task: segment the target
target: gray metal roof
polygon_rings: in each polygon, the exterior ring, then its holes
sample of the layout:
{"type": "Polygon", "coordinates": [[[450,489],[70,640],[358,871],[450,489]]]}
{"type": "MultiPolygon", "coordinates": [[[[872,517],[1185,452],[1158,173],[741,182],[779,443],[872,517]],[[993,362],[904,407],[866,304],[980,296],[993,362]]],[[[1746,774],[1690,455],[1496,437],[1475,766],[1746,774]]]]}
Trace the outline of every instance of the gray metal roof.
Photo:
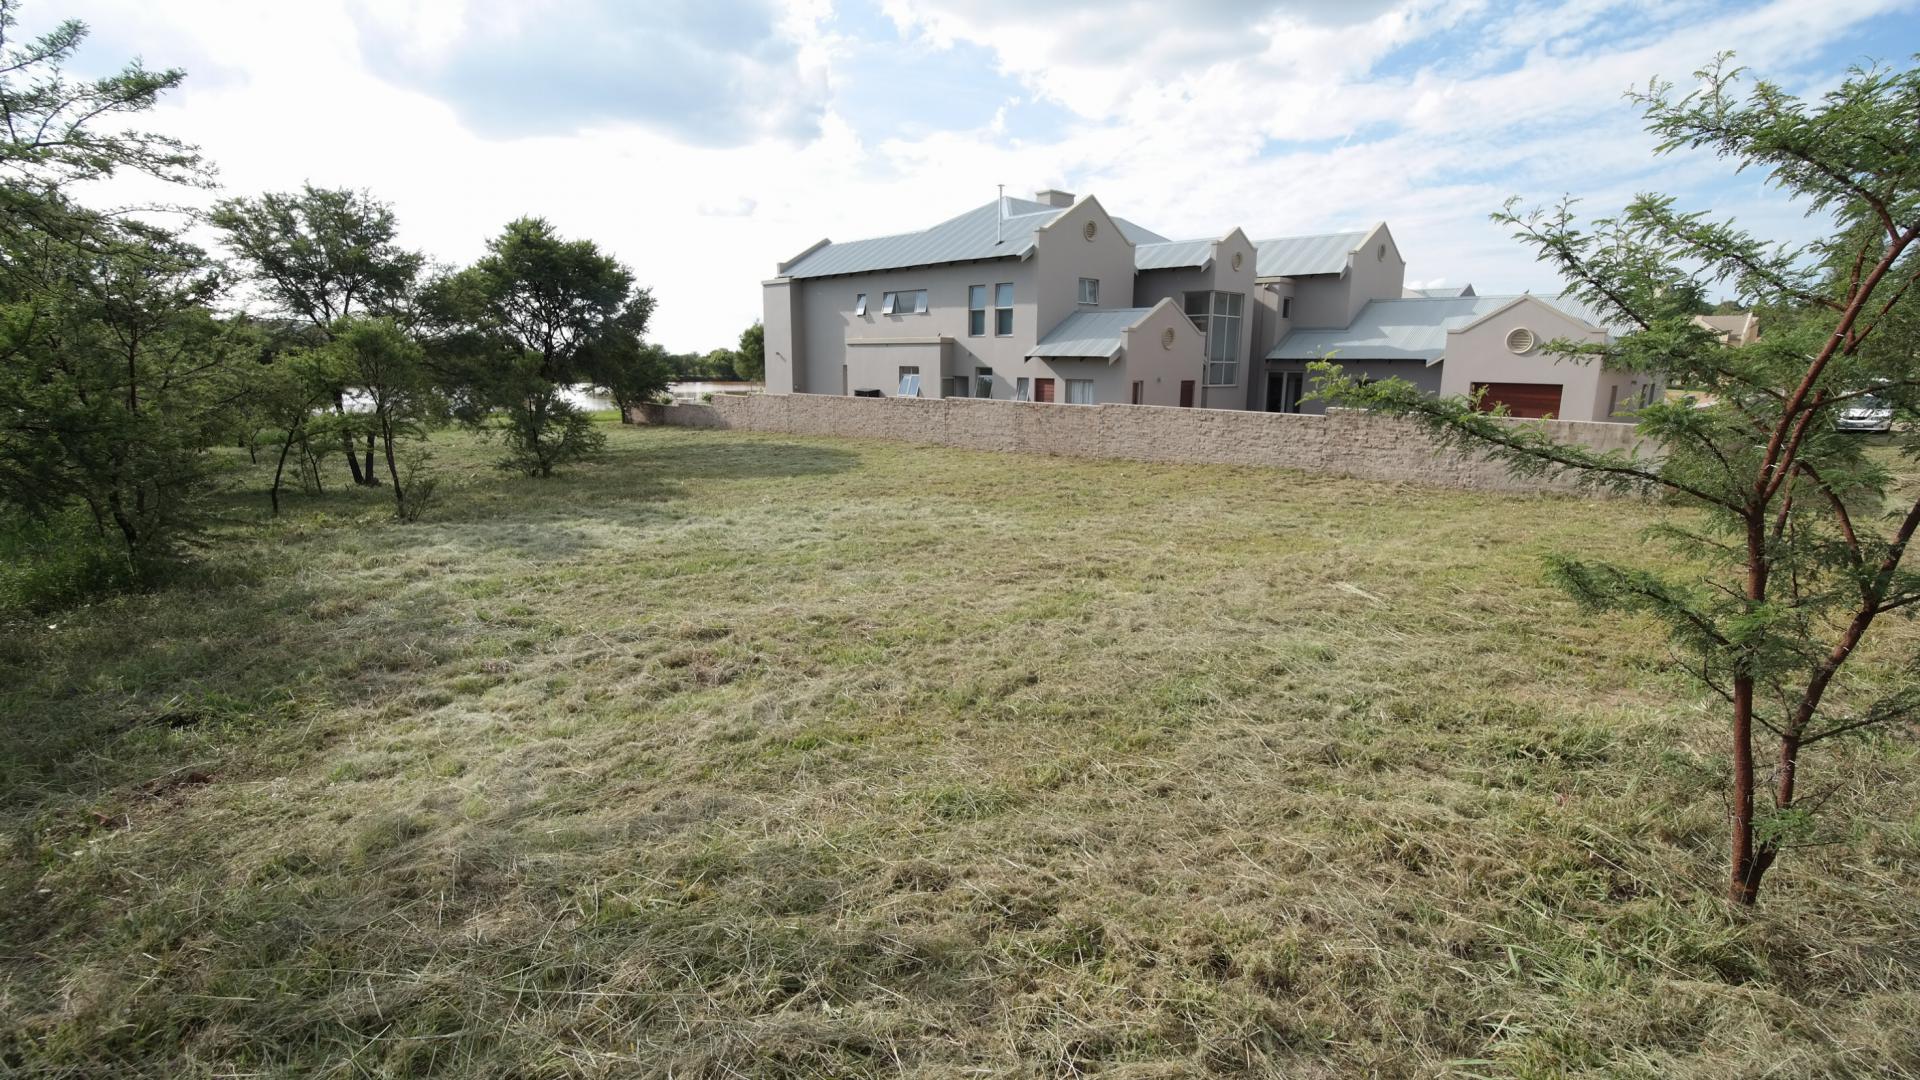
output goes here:
{"type": "Polygon", "coordinates": [[[1476,295],[1471,283],[1463,286],[1416,289],[1405,290],[1404,298],[1451,298],[1470,297],[1476,295]]]}
{"type": "MultiPolygon", "coordinates": [[[[797,259],[782,275],[797,279],[1028,255],[1034,247],[1034,232],[1069,210],[1008,196],[1004,222],[994,201],[921,231],[877,238],[827,244],[797,259]]],[[[1163,242],[1165,238],[1122,219],[1113,219],[1123,236],[1135,244],[1163,242]]]]}
{"type": "Polygon", "coordinates": [[[1139,270],[1204,267],[1211,261],[1215,240],[1203,239],[1176,241],[1138,245],[1135,250],[1135,267],[1139,270]]]}
{"type": "Polygon", "coordinates": [[[1371,230],[1307,236],[1287,237],[1256,241],[1256,276],[1260,278],[1340,273],[1345,269],[1348,256],[1365,240],[1371,230]]]}
{"type": "Polygon", "coordinates": [[[1069,316],[1047,334],[1027,353],[1028,357],[1053,358],[1113,358],[1123,346],[1123,333],[1151,314],[1152,308],[1129,308],[1125,309],[1103,309],[1077,312],[1069,316]]]}
{"type": "Polygon", "coordinates": [[[1296,330],[1286,336],[1268,353],[1267,360],[1315,360],[1336,352],[1337,358],[1436,361],[1444,355],[1448,331],[1467,326],[1527,295],[1576,319],[1602,329],[1611,329],[1593,320],[1591,311],[1567,298],[1519,294],[1454,297],[1417,297],[1368,301],[1346,329],[1296,330]]]}

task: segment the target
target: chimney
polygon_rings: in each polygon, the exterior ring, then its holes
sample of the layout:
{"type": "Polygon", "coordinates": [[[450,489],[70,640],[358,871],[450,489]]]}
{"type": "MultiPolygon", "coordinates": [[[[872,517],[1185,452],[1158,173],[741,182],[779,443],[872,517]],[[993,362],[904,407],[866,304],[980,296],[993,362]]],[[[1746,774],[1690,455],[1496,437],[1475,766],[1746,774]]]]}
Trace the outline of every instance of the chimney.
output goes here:
{"type": "Polygon", "coordinates": [[[1034,200],[1050,207],[1062,208],[1072,206],[1075,201],[1075,197],[1073,193],[1055,189],[1045,189],[1036,193],[1034,200]]]}

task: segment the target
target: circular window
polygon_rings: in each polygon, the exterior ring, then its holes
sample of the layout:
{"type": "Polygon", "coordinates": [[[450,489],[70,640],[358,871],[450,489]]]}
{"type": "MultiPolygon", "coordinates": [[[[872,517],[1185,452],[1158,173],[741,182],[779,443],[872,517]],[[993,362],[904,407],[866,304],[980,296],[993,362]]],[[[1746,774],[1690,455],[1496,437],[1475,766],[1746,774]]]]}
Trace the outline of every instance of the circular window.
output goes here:
{"type": "Polygon", "coordinates": [[[1387,250],[1383,242],[1376,247],[1376,259],[1379,261],[1383,261],[1387,250]]]}
{"type": "Polygon", "coordinates": [[[1536,344],[1536,338],[1532,331],[1523,327],[1512,330],[1506,337],[1506,345],[1510,351],[1516,354],[1524,354],[1533,350],[1536,344]]]}
{"type": "Polygon", "coordinates": [[[1164,330],[1161,338],[1163,349],[1170,350],[1176,339],[1175,331],[1171,328],[1164,330]]]}
{"type": "Polygon", "coordinates": [[[1236,252],[1233,256],[1232,261],[1232,267],[1234,271],[1239,271],[1244,266],[1244,253],[1240,252],[1236,252]]]}
{"type": "Polygon", "coordinates": [[[1083,228],[1083,235],[1086,240],[1090,242],[1096,237],[1098,229],[1095,221],[1087,221],[1083,228]]]}

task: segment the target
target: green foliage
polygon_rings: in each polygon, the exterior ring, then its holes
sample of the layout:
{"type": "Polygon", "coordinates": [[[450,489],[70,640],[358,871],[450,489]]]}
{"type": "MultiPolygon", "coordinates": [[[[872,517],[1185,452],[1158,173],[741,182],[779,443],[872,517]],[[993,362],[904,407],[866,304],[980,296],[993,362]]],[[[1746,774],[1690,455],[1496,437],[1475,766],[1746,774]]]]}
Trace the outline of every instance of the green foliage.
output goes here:
{"type": "Polygon", "coordinates": [[[734,358],[734,368],[743,379],[756,382],[763,380],[765,367],[764,327],[757,319],[752,326],[742,332],[734,358]]]}
{"type": "Polygon", "coordinates": [[[425,359],[424,348],[387,316],[340,319],[332,328],[333,339],[327,349],[335,356],[334,366],[363,397],[367,411],[366,426],[379,441],[396,505],[396,514],[404,520],[416,520],[425,507],[431,489],[409,492],[408,484],[430,479],[419,475],[420,459],[410,456],[410,469],[403,474],[399,459],[406,454],[396,444],[423,439],[428,427],[446,416],[446,408],[425,359]]]}
{"type": "Polygon", "coordinates": [[[1894,409],[1898,453],[1920,459],[1920,203],[1920,71],[1858,70],[1816,104],[1800,102],[1763,80],[1741,97],[1740,74],[1723,60],[1698,75],[1703,89],[1681,96],[1657,80],[1639,98],[1662,150],[1708,148],[1832,217],[1830,235],[1804,247],[1770,244],[1730,224],[1678,209],[1670,197],[1642,194],[1617,215],[1581,224],[1570,200],[1548,209],[1494,215],[1569,280],[1572,293],[1632,329],[1610,343],[1552,341],[1547,352],[1700,390],[1700,397],[1652,404],[1637,413],[1638,430],[1662,455],[1591,451],[1558,444],[1543,425],[1517,425],[1481,411],[1475,399],[1431,399],[1401,380],[1367,383],[1344,376],[1335,363],[1319,364],[1320,394],[1328,400],[1418,419],[1445,444],[1497,454],[1520,473],[1569,473],[1595,487],[1666,495],[1705,513],[1666,522],[1650,534],[1708,570],[1705,578],[1568,556],[1551,561],[1551,575],[1588,607],[1646,612],[1662,621],[1698,679],[1727,702],[1731,731],[1731,896],[1750,904],[1766,871],[1817,808],[1797,787],[1801,751],[1828,739],[1920,716],[1914,669],[1890,685],[1849,676],[1846,664],[1879,616],[1920,607],[1920,576],[1902,563],[1920,520],[1920,500],[1834,422],[1841,410],[1870,396],[1894,409]],[[1716,286],[1759,312],[1765,334],[1757,344],[1730,347],[1692,321],[1716,286]],[[1755,812],[1755,732],[1773,735],[1770,809],[1755,812]]]}
{"type": "Polygon", "coordinates": [[[142,577],[123,549],[102,537],[86,514],[72,509],[38,520],[13,512],[0,512],[0,615],[53,610],[137,585],[142,577]]]}
{"type": "Polygon", "coordinates": [[[634,287],[632,272],[587,240],[563,240],[544,219],[524,218],[510,223],[500,236],[488,241],[488,254],[469,268],[431,283],[422,300],[423,311],[437,334],[436,351],[457,385],[463,419],[484,426],[495,411],[503,417],[496,430],[508,450],[500,465],[533,476],[549,476],[560,465],[592,455],[603,445],[603,437],[562,394],[570,385],[618,383],[623,393],[643,371],[638,344],[653,307],[651,293],[634,287]]]}
{"type": "Polygon", "coordinates": [[[208,218],[247,268],[264,296],[281,314],[303,321],[330,337],[337,320],[363,313],[393,317],[406,312],[425,257],[397,245],[397,221],[390,206],[361,191],[316,188],[310,184],[293,193],[266,193],[254,198],[230,198],[218,202],[208,218]]]}

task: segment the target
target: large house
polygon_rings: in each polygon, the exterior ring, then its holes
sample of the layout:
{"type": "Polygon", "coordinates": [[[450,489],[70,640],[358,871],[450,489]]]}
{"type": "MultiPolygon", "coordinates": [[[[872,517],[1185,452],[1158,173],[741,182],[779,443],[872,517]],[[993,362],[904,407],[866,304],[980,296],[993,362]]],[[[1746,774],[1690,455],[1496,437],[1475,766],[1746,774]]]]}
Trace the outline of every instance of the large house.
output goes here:
{"type": "Polygon", "coordinates": [[[1559,336],[1605,341],[1611,330],[1578,304],[1533,296],[1477,296],[1471,288],[1407,291],[1404,260],[1385,223],[1361,231],[1254,241],[1237,227],[1216,238],[1173,241],[1107,211],[1096,199],[1048,189],[1032,199],[1002,198],[919,232],[843,243],[821,242],[778,266],[778,276],[764,283],[767,392],[1010,399],[1071,404],[1113,403],[1295,412],[1317,411],[1306,363],[1329,356],[1352,373],[1372,377],[1401,376],[1444,395],[1482,390],[1487,404],[1505,403],[1515,415],[1609,420],[1658,392],[1633,375],[1548,356],[1539,347],[1559,336]]]}

